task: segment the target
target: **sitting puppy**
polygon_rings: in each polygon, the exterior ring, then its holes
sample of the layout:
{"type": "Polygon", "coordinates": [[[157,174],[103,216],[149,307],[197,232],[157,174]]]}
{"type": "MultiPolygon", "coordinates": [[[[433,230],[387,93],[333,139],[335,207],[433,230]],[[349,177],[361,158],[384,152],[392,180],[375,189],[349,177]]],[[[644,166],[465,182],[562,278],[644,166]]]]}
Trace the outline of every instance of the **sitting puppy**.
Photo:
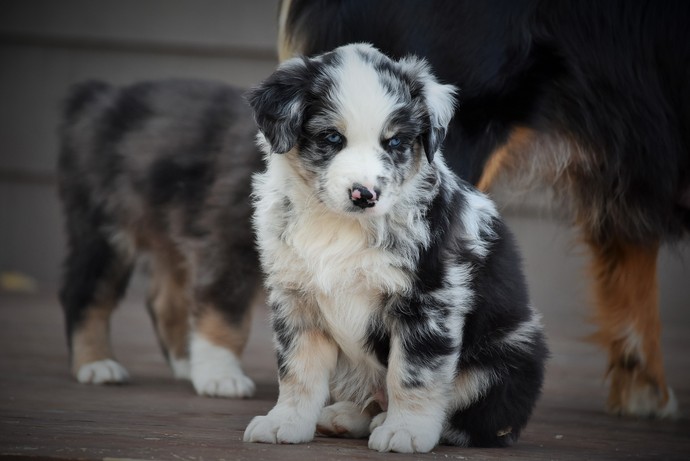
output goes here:
{"type": "Polygon", "coordinates": [[[311,441],[315,433],[369,438],[369,447],[378,451],[428,452],[440,442],[464,446],[505,446],[515,442],[528,420],[540,392],[547,353],[539,316],[531,307],[514,241],[490,199],[457,178],[447,167],[439,149],[454,109],[454,87],[438,83],[425,61],[411,57],[393,61],[370,46],[356,43],[310,59],[300,57],[288,61],[248,96],[260,129],[259,143],[266,155],[266,171],[254,177],[255,223],[261,263],[265,273],[277,349],[280,386],[278,403],[267,415],[254,418],[244,433],[245,442],[296,443],[311,441]]]}
{"type": "Polygon", "coordinates": [[[146,253],[151,261],[152,287],[148,305],[161,345],[177,378],[190,378],[198,394],[227,397],[246,397],[253,394],[254,384],[241,370],[239,358],[248,336],[250,321],[250,305],[256,289],[260,289],[260,271],[251,229],[250,181],[252,173],[259,170],[262,162],[254,141],[256,128],[250,110],[239,90],[210,81],[169,80],[141,83],[119,88],[100,82],[87,82],[74,88],[66,102],[59,162],[59,186],[65,214],[68,248],[60,297],[65,315],[72,370],[79,383],[118,383],[128,380],[128,371],[114,359],[109,340],[109,318],[123,293],[137,257],[146,253]]]}

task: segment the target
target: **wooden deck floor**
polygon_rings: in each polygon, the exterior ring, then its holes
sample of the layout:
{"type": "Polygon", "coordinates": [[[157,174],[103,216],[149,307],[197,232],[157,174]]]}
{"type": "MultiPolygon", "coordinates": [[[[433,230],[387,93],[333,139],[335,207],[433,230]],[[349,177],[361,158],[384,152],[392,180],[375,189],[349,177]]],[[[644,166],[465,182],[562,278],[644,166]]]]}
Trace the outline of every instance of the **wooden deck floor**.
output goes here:
{"type": "MultiPolygon", "coordinates": [[[[675,422],[621,419],[604,414],[602,410],[606,390],[602,380],[603,356],[593,347],[577,339],[587,332],[581,319],[572,312],[549,310],[544,312],[552,352],[544,394],[524,435],[515,447],[499,450],[485,450],[439,447],[427,455],[378,454],[367,449],[365,440],[345,440],[317,437],[312,443],[298,446],[274,446],[241,442],[244,428],[254,415],[263,414],[272,407],[277,395],[276,373],[265,308],[256,313],[251,341],[244,359],[247,373],[257,381],[258,394],[251,400],[212,399],[195,396],[190,384],[173,380],[160,354],[139,295],[130,295],[114,317],[113,334],[118,359],[128,368],[134,380],[130,385],[101,387],[80,385],[69,376],[60,309],[52,293],[28,295],[0,294],[0,457],[83,459],[124,458],[178,460],[226,460],[431,459],[523,459],[546,460],[629,459],[653,460],[690,459],[690,420],[683,418],[675,422]]],[[[683,408],[690,406],[690,336],[687,328],[689,311],[666,322],[664,337],[668,375],[683,408]]]]}

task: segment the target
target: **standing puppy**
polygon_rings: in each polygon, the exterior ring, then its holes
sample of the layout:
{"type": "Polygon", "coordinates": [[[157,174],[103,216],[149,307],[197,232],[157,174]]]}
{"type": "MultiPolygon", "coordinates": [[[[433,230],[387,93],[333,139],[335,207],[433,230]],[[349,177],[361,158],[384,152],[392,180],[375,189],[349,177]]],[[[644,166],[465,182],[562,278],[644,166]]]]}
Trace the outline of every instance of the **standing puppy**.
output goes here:
{"type": "Polygon", "coordinates": [[[423,60],[408,57],[395,62],[368,45],[348,45],[314,58],[290,59],[248,96],[260,129],[259,141],[266,154],[267,170],[255,177],[256,210],[254,218],[262,265],[266,275],[278,356],[280,393],[277,405],[265,416],[255,417],[244,434],[246,442],[295,443],[311,441],[316,429],[325,434],[369,438],[369,447],[380,451],[427,452],[440,442],[466,446],[507,446],[516,440],[529,418],[541,388],[546,350],[539,315],[531,308],[514,241],[490,200],[451,173],[438,150],[453,112],[455,87],[438,83],[423,60]]]}
{"type": "Polygon", "coordinates": [[[256,128],[240,90],[219,83],[191,80],[165,80],[139,83],[119,88],[100,82],[87,82],[74,88],[66,103],[59,160],[59,185],[66,221],[68,248],[60,297],[65,316],[72,370],[79,382],[97,384],[126,382],[129,372],[115,359],[110,347],[109,318],[126,288],[134,263],[144,253],[151,261],[152,283],[148,306],[158,334],[159,341],[177,378],[190,378],[198,394],[227,397],[247,397],[254,393],[254,384],[242,371],[239,360],[249,333],[251,300],[260,285],[260,272],[251,229],[250,181],[252,173],[260,168],[261,158],[253,141],[256,128]]]}

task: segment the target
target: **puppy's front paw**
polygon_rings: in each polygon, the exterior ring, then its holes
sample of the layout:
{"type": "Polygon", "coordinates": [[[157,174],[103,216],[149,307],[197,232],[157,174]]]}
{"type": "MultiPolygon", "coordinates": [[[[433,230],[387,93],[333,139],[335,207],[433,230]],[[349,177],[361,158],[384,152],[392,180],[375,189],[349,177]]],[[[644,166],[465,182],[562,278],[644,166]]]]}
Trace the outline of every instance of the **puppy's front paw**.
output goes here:
{"type": "Polygon", "coordinates": [[[117,362],[111,359],[105,359],[81,365],[76,374],[76,378],[80,383],[89,384],[119,384],[129,381],[129,375],[126,369],[117,362]]]}
{"type": "Polygon", "coordinates": [[[433,449],[438,443],[440,436],[439,431],[426,426],[422,423],[413,426],[401,424],[387,424],[385,423],[372,431],[368,444],[369,448],[381,452],[392,451],[402,453],[426,453],[433,449]]]}
{"type": "Polygon", "coordinates": [[[245,431],[243,439],[246,442],[272,443],[291,444],[304,443],[313,440],[314,434],[314,428],[307,424],[300,424],[300,422],[276,417],[269,414],[265,416],[256,416],[250,423],[245,431]]]}

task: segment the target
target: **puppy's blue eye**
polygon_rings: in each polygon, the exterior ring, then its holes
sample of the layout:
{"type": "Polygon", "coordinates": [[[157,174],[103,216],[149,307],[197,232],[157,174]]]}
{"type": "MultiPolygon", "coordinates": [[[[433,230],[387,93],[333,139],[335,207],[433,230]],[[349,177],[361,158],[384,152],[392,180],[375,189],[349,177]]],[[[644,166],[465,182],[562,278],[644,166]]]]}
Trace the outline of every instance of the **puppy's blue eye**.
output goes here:
{"type": "Polygon", "coordinates": [[[328,143],[336,145],[341,144],[343,140],[342,136],[338,133],[331,133],[325,138],[328,143]]]}
{"type": "Polygon", "coordinates": [[[403,143],[402,142],[399,137],[393,137],[389,139],[388,142],[389,147],[394,148],[401,147],[399,146],[403,143]]]}

